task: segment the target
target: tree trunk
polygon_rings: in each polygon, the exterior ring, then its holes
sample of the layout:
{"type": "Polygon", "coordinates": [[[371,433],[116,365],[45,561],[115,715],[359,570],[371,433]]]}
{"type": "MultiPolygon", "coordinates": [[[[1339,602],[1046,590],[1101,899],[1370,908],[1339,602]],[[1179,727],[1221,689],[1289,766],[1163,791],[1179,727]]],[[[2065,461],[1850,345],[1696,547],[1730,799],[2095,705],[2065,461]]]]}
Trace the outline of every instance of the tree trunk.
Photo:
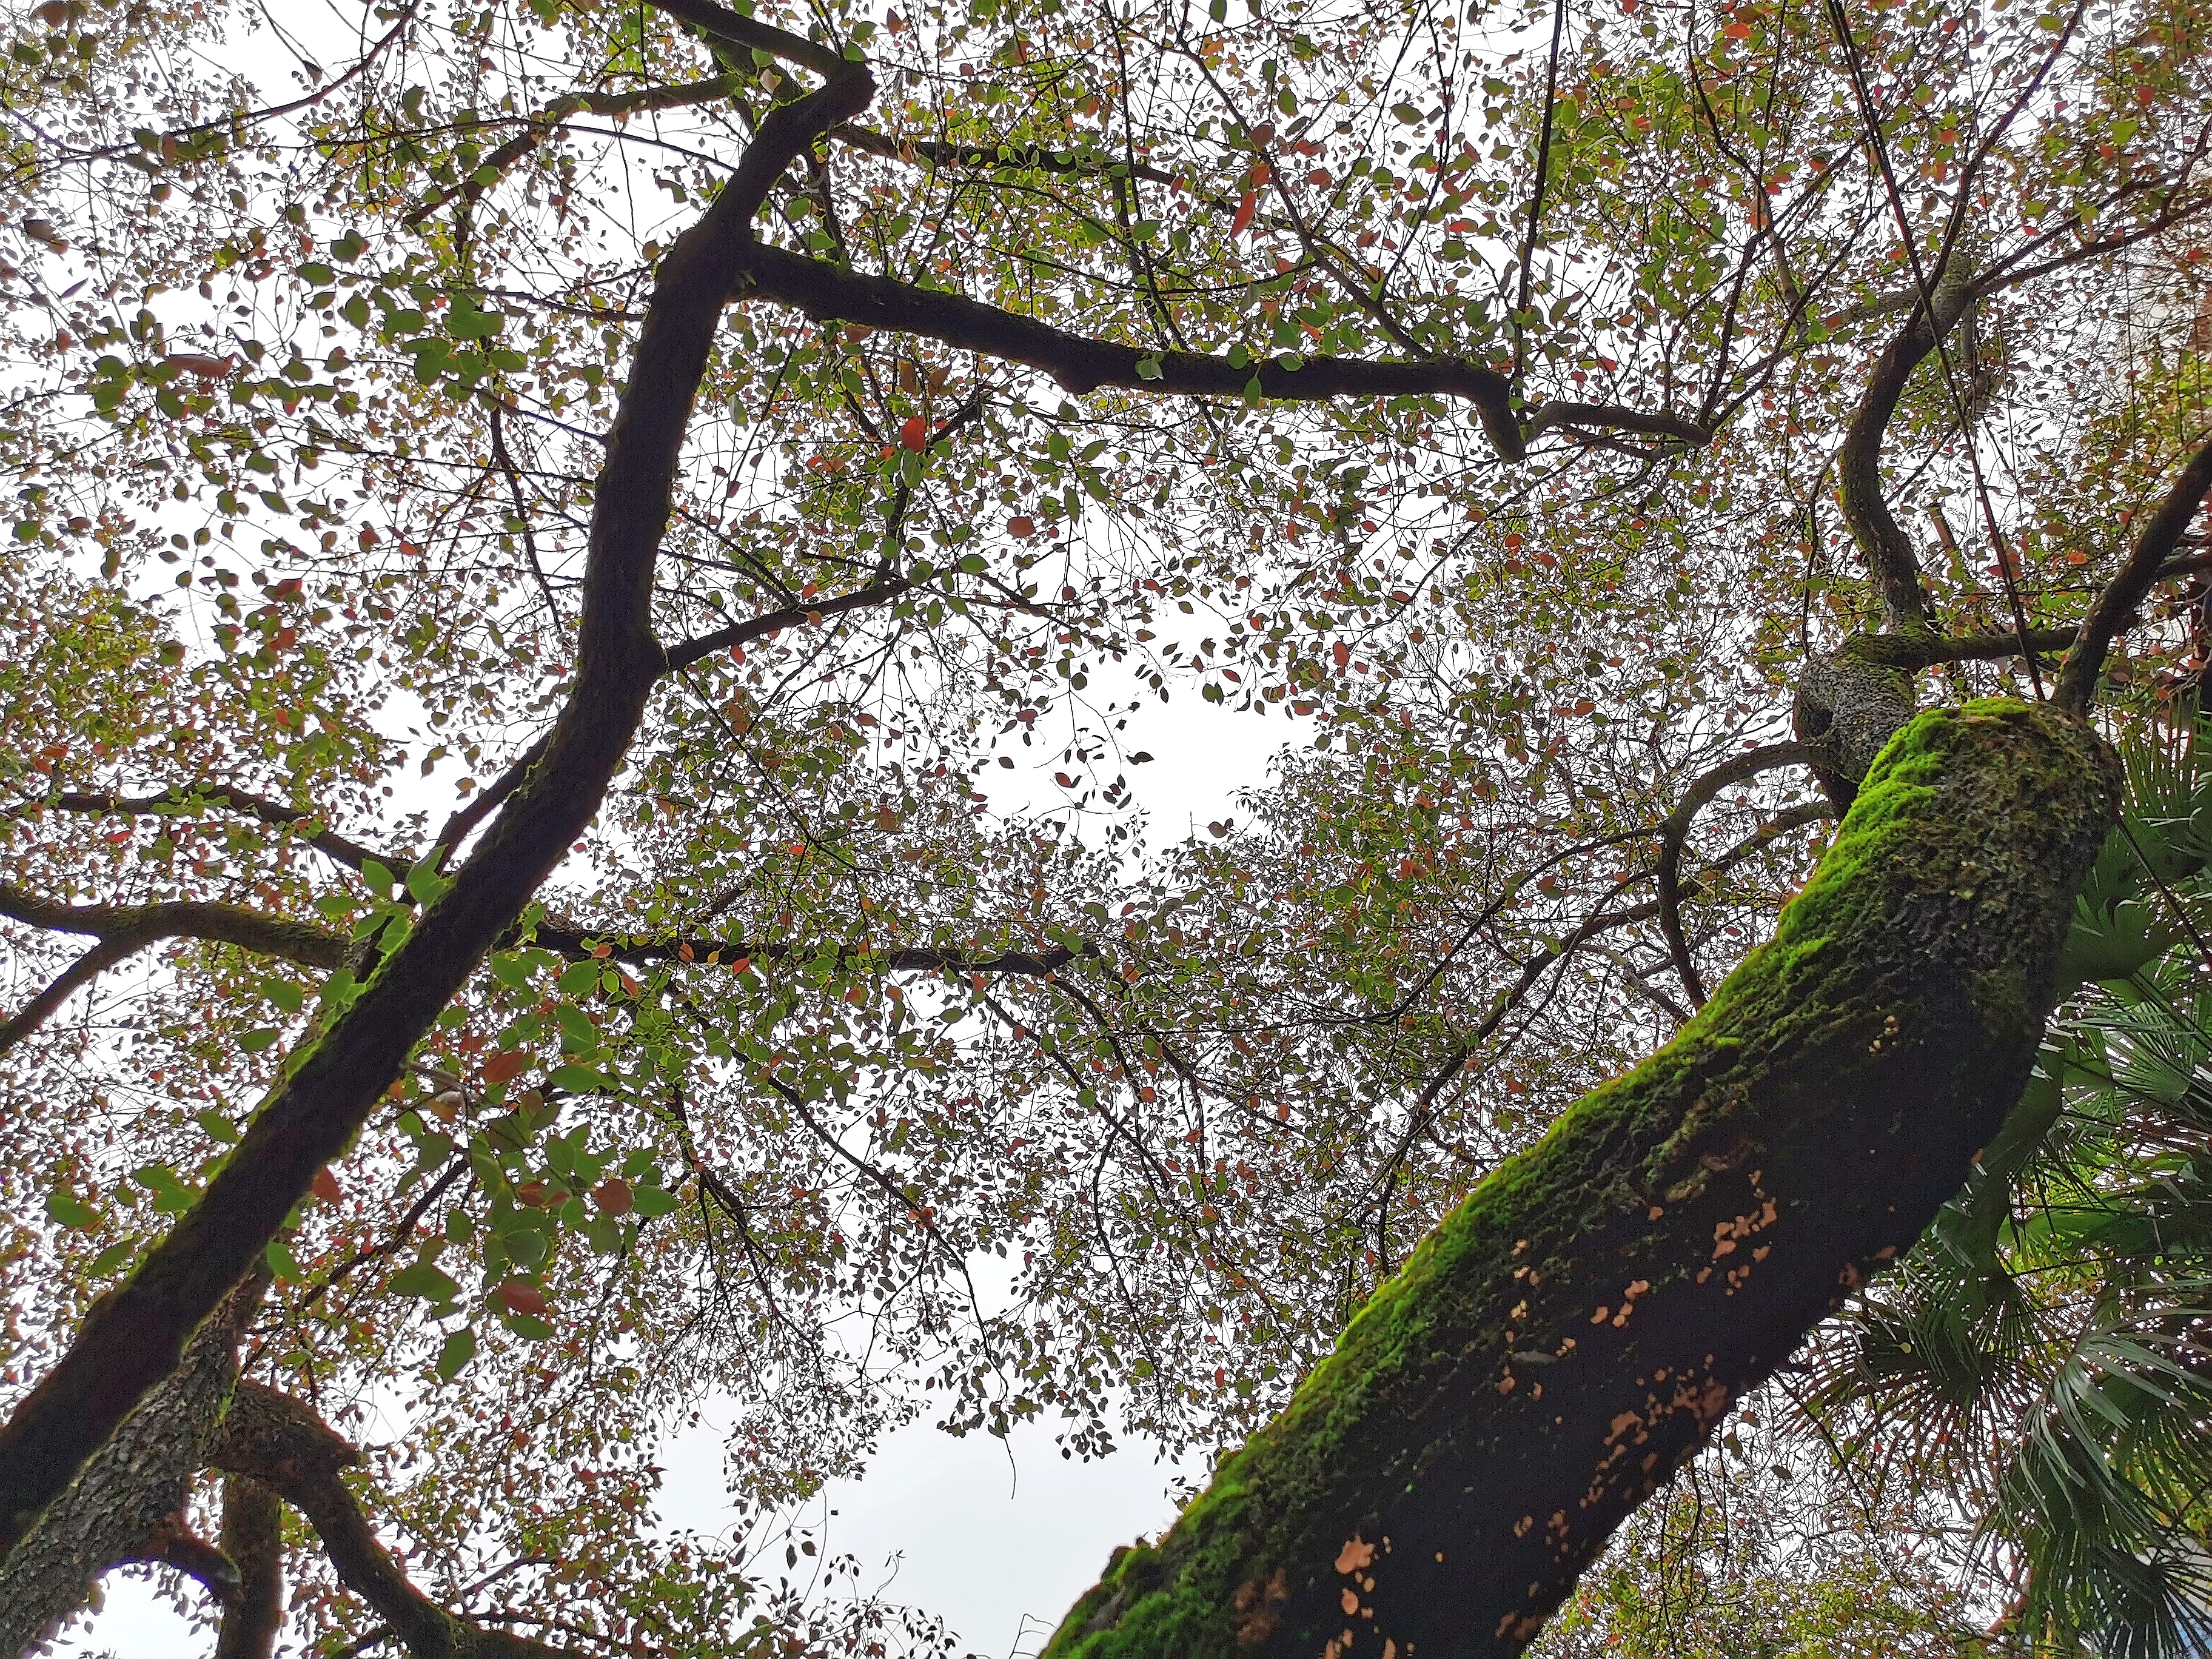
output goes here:
{"type": "Polygon", "coordinates": [[[1121,1551],[1057,1632],[1043,1659],[1443,1659],[1519,1651],[1620,1522],[1698,1449],[1735,1396],[1762,1381],[1841,1297],[1911,1245],[2019,1097],[2042,1029],[2076,889],[2115,817],[2118,771],[2108,750],[2087,728],[2047,709],[1985,702],[1915,718],[1883,751],[1810,883],[1702,1012],[1653,1059],[1572,1107],[1540,1145],[1492,1175],[1374,1297],[1277,1419],[1233,1456],[1159,1545],[1121,1551]]]}
{"type": "Polygon", "coordinates": [[[224,1477],[221,1547],[240,1575],[238,1598],[225,1610],[214,1659],[271,1659],[283,1619],[283,1551],[282,1502],[275,1492],[250,1477],[233,1474],[224,1477]]]}
{"type": "Polygon", "coordinates": [[[13,1659],[45,1637],[84,1602],[92,1586],[108,1569],[125,1562],[164,1559],[199,1578],[220,1596],[236,1589],[236,1574],[227,1559],[188,1532],[182,1517],[191,1476],[199,1468],[236,1383],[236,1344],[260,1302],[268,1279],[262,1273],[246,1281],[195,1336],[179,1367],[149,1394],[0,1569],[0,1655],[13,1659]]]}

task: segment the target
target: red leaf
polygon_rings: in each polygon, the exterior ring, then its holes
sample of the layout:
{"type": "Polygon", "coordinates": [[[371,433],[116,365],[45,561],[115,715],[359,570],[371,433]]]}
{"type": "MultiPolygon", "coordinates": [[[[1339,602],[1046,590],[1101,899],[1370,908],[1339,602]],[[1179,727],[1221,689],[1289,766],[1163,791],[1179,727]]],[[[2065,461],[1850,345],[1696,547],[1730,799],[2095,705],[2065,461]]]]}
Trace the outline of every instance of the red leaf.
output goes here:
{"type": "Polygon", "coordinates": [[[236,359],[233,357],[218,358],[202,354],[173,354],[165,358],[165,362],[203,380],[217,380],[227,378],[236,366],[236,359]]]}
{"type": "Polygon", "coordinates": [[[611,1216],[618,1217],[630,1213],[634,1206],[634,1193],[629,1182],[617,1177],[611,1178],[592,1189],[592,1196],[602,1212],[611,1216]]]}
{"type": "Polygon", "coordinates": [[[517,1050],[496,1054],[484,1063],[481,1074],[486,1085],[500,1085],[509,1081],[524,1069],[528,1062],[526,1055],[517,1050]]]}
{"type": "Polygon", "coordinates": [[[503,1281],[496,1289],[495,1294],[509,1313],[542,1316],[547,1312],[549,1304],[544,1294],[535,1286],[517,1276],[503,1281]]]}
{"type": "Polygon", "coordinates": [[[342,1196],[342,1190],[335,1176],[326,1165],[318,1170],[312,1183],[312,1191],[315,1196],[329,1202],[338,1202],[342,1196]]]}
{"type": "Polygon", "coordinates": [[[905,421],[900,429],[900,439],[902,445],[909,450],[919,453],[927,447],[927,425],[921,416],[913,416],[905,421]]]}
{"type": "Polygon", "coordinates": [[[1234,237],[1242,234],[1250,225],[1256,211],[1257,201],[1256,193],[1248,191],[1243,197],[1233,218],[1231,234],[1234,237]]]}
{"type": "Polygon", "coordinates": [[[1340,641],[1332,644],[1332,655],[1337,667],[1342,669],[1348,665],[1350,659],[1349,645],[1340,641]]]}
{"type": "Polygon", "coordinates": [[[1033,520],[1030,517],[1024,515],[1010,519],[1007,525],[1008,533],[1018,538],[1027,538],[1033,534],[1036,527],[1033,520]]]}

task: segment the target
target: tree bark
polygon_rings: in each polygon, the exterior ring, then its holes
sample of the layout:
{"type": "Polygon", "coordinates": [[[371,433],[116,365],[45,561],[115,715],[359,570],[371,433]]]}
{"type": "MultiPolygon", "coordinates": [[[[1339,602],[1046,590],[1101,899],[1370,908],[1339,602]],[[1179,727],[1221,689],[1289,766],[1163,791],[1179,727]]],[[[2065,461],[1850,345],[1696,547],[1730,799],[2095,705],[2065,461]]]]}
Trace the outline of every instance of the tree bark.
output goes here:
{"type": "Polygon", "coordinates": [[[383,1544],[340,1473],[361,1462],[360,1453],[304,1404],[276,1390],[248,1380],[240,1382],[232,1408],[207,1451],[213,1466],[261,1486],[300,1511],[315,1529],[341,1582],[370,1605],[414,1659],[561,1659],[569,1650],[483,1626],[447,1611],[419,1591],[383,1544]]]}
{"type": "Polygon", "coordinates": [[[2117,763],[2088,728],[2050,709],[1984,702],[1917,716],[1884,750],[1808,886],[1695,1020],[1653,1059],[1572,1107],[1540,1144],[1491,1176],[1372,1299],[1277,1419],[1235,1455],[1159,1545],[1121,1551],[1054,1637],[1043,1659],[1443,1659],[1519,1652],[1621,1520],[1697,1451],[1735,1396],[1762,1381],[1839,1298],[1911,1245],[2019,1097],[2042,1030],[2075,892],[2118,810],[2117,763]]]}
{"type": "Polygon", "coordinates": [[[267,1279],[259,1274],[242,1285],[196,1335],[179,1367],[148,1395],[0,1570],[0,1655],[13,1658],[45,1638],[83,1602],[90,1588],[111,1567],[127,1562],[164,1559],[198,1577],[219,1595],[234,1592],[238,1577],[224,1558],[190,1534],[181,1519],[191,1474],[199,1468],[236,1383],[236,1342],[259,1303],[267,1279]]]}
{"type": "Polygon", "coordinates": [[[232,1475],[224,1478],[221,1548],[237,1568],[240,1581],[239,1594],[225,1612],[214,1659],[271,1659],[283,1619],[283,1504],[276,1493],[249,1476],[232,1475]]]}

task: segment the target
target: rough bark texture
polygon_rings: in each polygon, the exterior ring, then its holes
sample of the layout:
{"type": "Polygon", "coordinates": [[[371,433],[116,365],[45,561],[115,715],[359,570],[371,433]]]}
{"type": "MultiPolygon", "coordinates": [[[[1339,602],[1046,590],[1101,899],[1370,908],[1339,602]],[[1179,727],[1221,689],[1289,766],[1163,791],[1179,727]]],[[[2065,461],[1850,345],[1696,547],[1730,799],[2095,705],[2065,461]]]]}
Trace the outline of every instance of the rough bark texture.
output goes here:
{"type": "Polygon", "coordinates": [[[1821,787],[1840,811],[1849,808],[1861,780],[1893,734],[1913,715],[1918,697],[1913,674],[1905,666],[1882,660],[1875,649],[1884,636],[1854,635],[1832,656],[1808,658],[1801,673],[1794,711],[1794,730],[1800,742],[1821,744],[1830,752],[1831,763],[1814,767],[1821,787]]]}
{"type": "Polygon", "coordinates": [[[230,1475],[247,1477],[293,1505],[314,1528],[341,1582],[371,1606],[414,1659],[557,1659],[568,1650],[479,1625],[447,1611],[420,1592],[381,1541],[340,1473],[361,1462],[360,1453],[305,1404],[274,1389],[246,1379],[238,1384],[233,1406],[208,1451],[209,1462],[230,1475]]]}
{"type": "Polygon", "coordinates": [[[236,1340],[258,1304],[265,1279],[250,1279],[197,1334],[177,1370],[150,1392],[0,1570],[0,1655],[13,1658],[47,1635],[85,1600],[91,1585],[111,1567],[127,1561],[167,1559],[217,1589],[236,1582],[227,1563],[184,1528],[181,1519],[191,1475],[198,1469],[236,1382],[236,1340]]]}
{"type": "Polygon", "coordinates": [[[283,1621],[283,1549],[281,1501],[274,1492],[248,1476],[231,1475],[224,1479],[221,1548],[239,1571],[240,1584],[237,1597],[225,1611],[214,1659],[270,1659],[283,1621]]]}
{"type": "Polygon", "coordinates": [[[1119,1552],[1054,1638],[1044,1659],[1441,1659],[1518,1652],[1621,1520],[1694,1453],[1734,1397],[1765,1377],[1844,1293],[1911,1244],[2018,1098],[2041,1030],[2075,890],[2117,811],[2117,769],[2087,729],[2049,710],[1988,702],[1918,716],[1884,750],[1808,886],[1699,1015],[1659,1054],[1573,1107],[1540,1144],[1488,1178],[1370,1301],[1279,1418],[1236,1454],[1159,1545],[1119,1552]]]}

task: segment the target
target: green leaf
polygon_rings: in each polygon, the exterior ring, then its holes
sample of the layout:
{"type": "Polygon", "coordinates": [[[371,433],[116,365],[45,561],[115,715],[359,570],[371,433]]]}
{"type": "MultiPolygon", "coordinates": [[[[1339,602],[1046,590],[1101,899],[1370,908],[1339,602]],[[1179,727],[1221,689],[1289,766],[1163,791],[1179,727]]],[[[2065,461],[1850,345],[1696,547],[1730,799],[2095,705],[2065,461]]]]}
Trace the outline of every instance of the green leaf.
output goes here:
{"type": "Polygon", "coordinates": [[[506,318],[500,313],[480,311],[465,300],[457,299],[447,319],[447,330],[455,339],[476,339],[496,336],[505,326],[506,318]]]}
{"type": "Polygon", "coordinates": [[[387,1288],[395,1294],[421,1297],[434,1302],[451,1301],[459,1295],[459,1287],[457,1282],[429,1261],[421,1261],[394,1274],[389,1281],[387,1288]]]}
{"type": "Polygon", "coordinates": [[[286,1243],[281,1239],[272,1239],[264,1249],[264,1258],[275,1277],[281,1281],[295,1283],[301,1282],[304,1277],[286,1243]]]}
{"type": "Polygon", "coordinates": [[[80,1200],[65,1191],[58,1189],[48,1196],[46,1206],[46,1214],[61,1225],[77,1231],[88,1231],[97,1224],[98,1218],[95,1212],[80,1200]]]}
{"type": "Polygon", "coordinates": [[[258,1054],[267,1049],[276,1042],[281,1034],[274,1029],[259,1029],[245,1032],[238,1039],[239,1047],[248,1054],[258,1054]]]}
{"type": "Polygon", "coordinates": [[[286,1013],[296,1013],[303,1005],[303,994],[297,986],[289,981],[272,977],[264,981],[262,988],[264,996],[286,1013]]]}
{"type": "Polygon", "coordinates": [[[427,907],[435,902],[453,884],[451,879],[441,875],[430,861],[425,860],[411,866],[406,878],[407,891],[419,903],[427,907]]]}
{"type": "Polygon", "coordinates": [[[138,1248],[137,1242],[126,1240],[112,1244],[99,1254],[89,1266],[88,1271],[89,1276],[95,1279],[107,1276],[131,1261],[138,1248]]]}
{"type": "Polygon", "coordinates": [[[586,1066],[571,1063],[556,1067],[549,1076],[548,1084],[551,1088],[575,1094],[598,1093],[614,1088],[612,1082],[598,1070],[586,1066]]]}
{"type": "Polygon", "coordinates": [[[380,861],[372,858],[364,860],[360,872],[364,882],[379,898],[389,898],[397,881],[392,871],[380,861]]]}
{"type": "Polygon", "coordinates": [[[599,963],[592,958],[576,963],[562,973],[556,981],[556,987],[564,996],[574,998],[587,994],[597,986],[600,971],[599,963]]]}
{"type": "Polygon", "coordinates": [[[670,1213],[680,1206],[680,1200],[677,1196],[657,1186],[640,1184],[633,1189],[633,1212],[643,1219],[651,1219],[670,1213]]]}
{"type": "Polygon", "coordinates": [[[226,1144],[235,1142],[240,1137],[240,1131],[228,1117],[217,1111],[210,1109],[198,1114],[195,1120],[209,1136],[226,1144]]]}
{"type": "Polygon", "coordinates": [[[448,1334],[441,1346],[436,1364],[437,1373],[442,1380],[450,1381],[474,1358],[477,1351],[477,1339],[472,1330],[465,1328],[448,1334]]]}

